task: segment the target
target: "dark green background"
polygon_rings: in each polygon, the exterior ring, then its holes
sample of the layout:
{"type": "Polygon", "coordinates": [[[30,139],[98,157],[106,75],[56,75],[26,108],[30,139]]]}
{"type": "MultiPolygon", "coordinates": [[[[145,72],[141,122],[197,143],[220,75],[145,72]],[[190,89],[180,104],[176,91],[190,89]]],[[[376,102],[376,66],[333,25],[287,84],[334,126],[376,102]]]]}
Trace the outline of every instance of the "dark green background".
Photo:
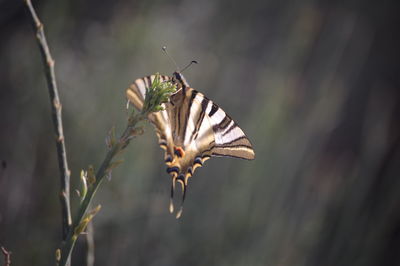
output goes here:
{"type": "MultiPolygon", "coordinates": [[[[94,220],[96,265],[192,265],[355,266],[400,265],[400,201],[399,184],[400,149],[399,104],[400,94],[398,12],[394,1],[186,1],[77,1],[33,1],[43,22],[55,62],[63,110],[66,143],[72,175],[71,191],[79,186],[79,171],[90,164],[99,165],[106,152],[105,136],[114,124],[120,132],[126,121],[124,89],[136,78],[155,73],[170,74],[176,69],[160,49],[164,44],[181,67],[194,59],[200,62],[184,73],[189,83],[221,106],[244,130],[252,142],[256,153],[256,161],[223,158],[210,159],[190,181],[183,217],[178,221],[168,213],[170,178],[165,172],[166,167],[152,127],[147,125],[145,135],[133,141],[124,155],[125,163],[114,171],[112,180],[103,184],[95,199],[103,208],[94,220]]],[[[0,244],[12,251],[13,265],[54,265],[54,254],[61,238],[59,192],[59,179],[49,101],[40,55],[29,20],[21,1],[1,0],[0,7],[0,157],[3,167],[0,171],[0,244]]],[[[85,265],[85,242],[82,236],[74,253],[72,265],[85,265]]],[[[75,208],[79,200],[73,194],[72,203],[75,208]]]]}

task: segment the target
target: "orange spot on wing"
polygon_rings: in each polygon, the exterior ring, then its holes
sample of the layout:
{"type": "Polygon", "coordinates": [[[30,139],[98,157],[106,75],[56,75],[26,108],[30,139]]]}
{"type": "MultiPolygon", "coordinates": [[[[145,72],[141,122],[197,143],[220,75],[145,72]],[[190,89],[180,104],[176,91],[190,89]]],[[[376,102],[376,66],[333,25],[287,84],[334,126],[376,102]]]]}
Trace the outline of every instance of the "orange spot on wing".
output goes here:
{"type": "Polygon", "coordinates": [[[182,158],[185,154],[185,151],[181,148],[183,147],[179,147],[175,146],[174,148],[174,152],[178,157],[182,158]]]}

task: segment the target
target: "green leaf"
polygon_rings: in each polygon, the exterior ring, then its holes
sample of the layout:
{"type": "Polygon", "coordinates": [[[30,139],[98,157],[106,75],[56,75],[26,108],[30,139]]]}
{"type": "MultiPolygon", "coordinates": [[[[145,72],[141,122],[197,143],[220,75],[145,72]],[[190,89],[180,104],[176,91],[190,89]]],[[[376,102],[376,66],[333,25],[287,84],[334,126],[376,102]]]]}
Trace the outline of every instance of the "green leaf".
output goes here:
{"type": "Polygon", "coordinates": [[[81,184],[81,191],[79,191],[80,196],[81,200],[81,203],[85,197],[87,193],[87,172],[86,172],[82,169],[80,174],[81,184]]]}
{"type": "Polygon", "coordinates": [[[146,94],[144,104],[142,110],[142,114],[147,114],[152,112],[156,112],[164,110],[162,104],[168,102],[171,95],[176,91],[176,87],[171,81],[167,81],[161,82],[159,73],[156,73],[153,81],[151,87],[146,89],[146,94]]]}
{"type": "Polygon", "coordinates": [[[74,237],[76,237],[76,238],[84,231],[87,226],[87,225],[100,210],[101,209],[101,205],[98,205],[98,206],[89,212],[88,213],[85,217],[74,230],[74,237]]]}

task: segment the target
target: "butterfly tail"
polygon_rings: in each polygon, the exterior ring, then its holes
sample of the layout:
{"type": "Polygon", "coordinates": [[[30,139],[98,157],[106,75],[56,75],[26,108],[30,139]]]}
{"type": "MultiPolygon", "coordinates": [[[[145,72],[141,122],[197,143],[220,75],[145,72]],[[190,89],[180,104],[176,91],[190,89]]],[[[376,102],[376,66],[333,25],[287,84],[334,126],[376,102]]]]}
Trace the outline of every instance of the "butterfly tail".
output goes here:
{"type": "Polygon", "coordinates": [[[181,184],[182,192],[182,199],[180,208],[176,215],[176,219],[179,219],[181,217],[183,210],[183,205],[185,200],[187,188],[187,185],[182,175],[180,179],[179,177],[177,181],[181,184]]]}
{"type": "Polygon", "coordinates": [[[186,185],[183,177],[173,177],[171,187],[171,191],[169,209],[170,213],[173,213],[174,211],[174,205],[173,201],[174,195],[175,186],[176,182],[180,183],[181,184],[182,194],[182,199],[179,211],[176,214],[176,219],[178,219],[181,217],[183,210],[183,205],[185,200],[187,188],[187,183],[186,185]]]}

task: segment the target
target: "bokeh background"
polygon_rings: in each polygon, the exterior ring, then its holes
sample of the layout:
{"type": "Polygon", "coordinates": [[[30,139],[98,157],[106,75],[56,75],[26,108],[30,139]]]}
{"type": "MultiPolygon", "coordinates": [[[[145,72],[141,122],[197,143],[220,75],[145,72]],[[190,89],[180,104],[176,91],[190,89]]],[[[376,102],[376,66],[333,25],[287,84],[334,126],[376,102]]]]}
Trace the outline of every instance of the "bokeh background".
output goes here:
{"type": "MultiPolygon", "coordinates": [[[[329,1],[314,0],[294,1],[211,1],[182,0],[178,1],[141,0],[137,1],[84,1],[42,0],[33,2],[43,22],[54,59],[63,108],[65,136],[72,177],[71,191],[79,186],[79,171],[91,164],[98,166],[106,153],[105,138],[112,125],[121,131],[126,122],[124,89],[136,78],[155,73],[170,74],[176,69],[160,49],[164,44],[181,67],[194,59],[200,62],[184,73],[190,84],[216,102],[237,121],[252,141],[257,159],[252,161],[224,158],[211,159],[191,178],[183,216],[179,221],[168,212],[170,181],[152,126],[146,126],[146,134],[132,142],[124,156],[125,163],[113,172],[112,180],[103,184],[94,200],[103,207],[94,220],[95,265],[211,265],[338,266],[400,265],[400,111],[399,34],[400,16],[395,1],[329,1]]],[[[59,178],[49,100],[39,50],[26,12],[21,1],[1,0],[0,5],[0,244],[12,251],[13,265],[54,265],[54,255],[62,237],[59,196],[59,178]]],[[[74,252],[72,265],[86,265],[86,241],[82,236],[74,252]]],[[[73,194],[72,202],[74,214],[79,198],[73,194]]]]}

